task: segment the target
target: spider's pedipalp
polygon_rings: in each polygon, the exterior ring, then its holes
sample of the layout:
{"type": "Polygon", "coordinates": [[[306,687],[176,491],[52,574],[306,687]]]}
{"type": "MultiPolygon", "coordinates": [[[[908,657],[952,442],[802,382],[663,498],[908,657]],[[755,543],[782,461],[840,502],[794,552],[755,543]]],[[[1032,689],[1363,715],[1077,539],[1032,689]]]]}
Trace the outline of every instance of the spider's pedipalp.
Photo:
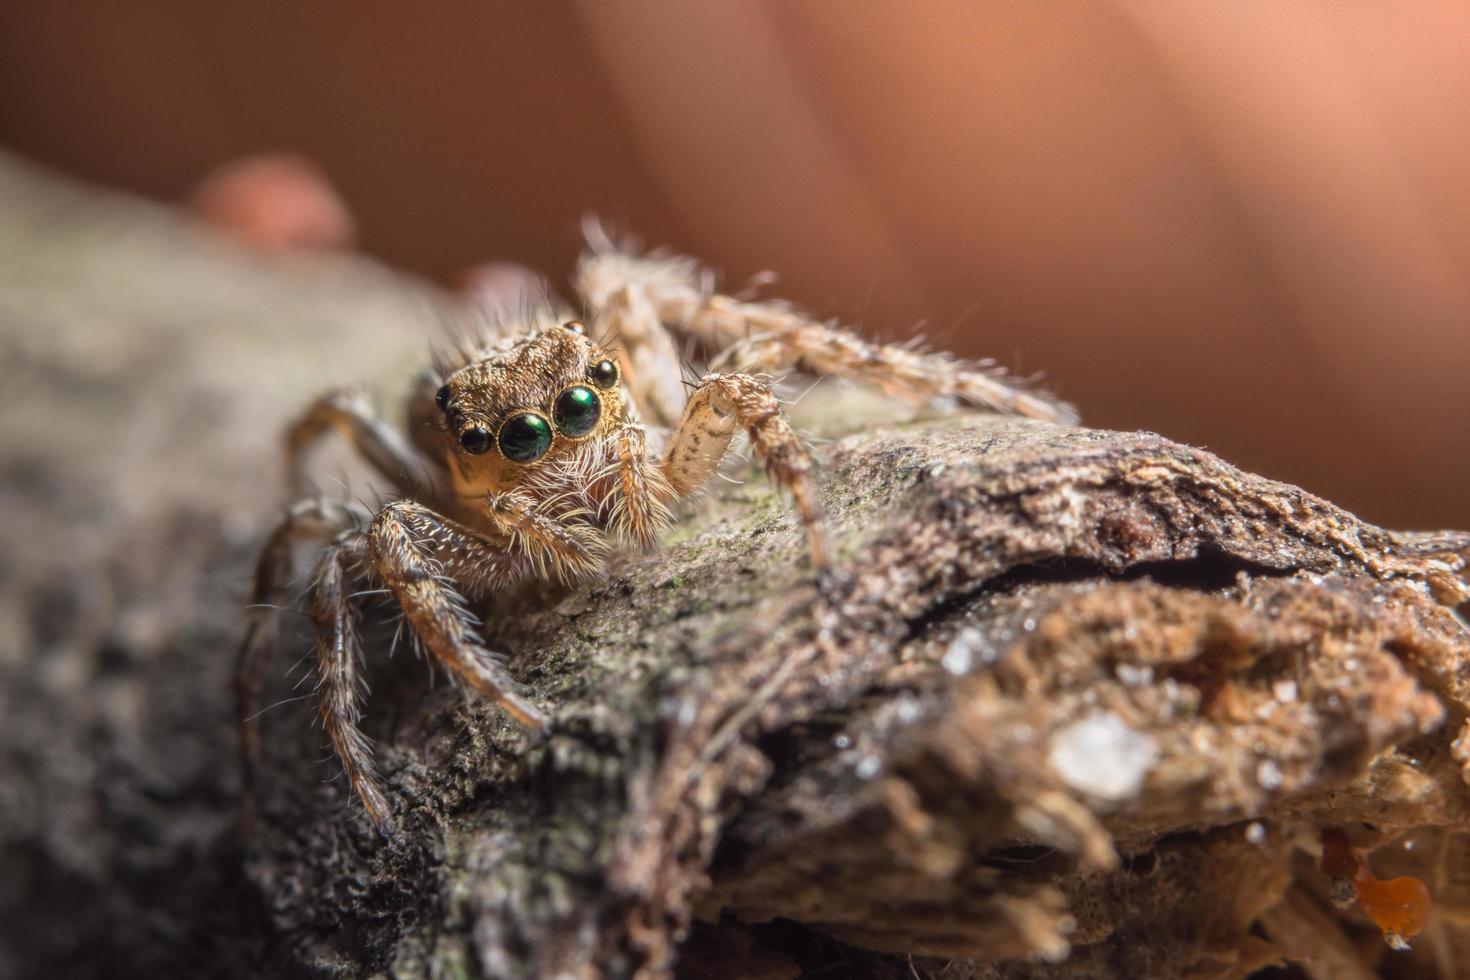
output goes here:
{"type": "Polygon", "coordinates": [[[610,436],[615,456],[594,478],[594,484],[606,484],[605,488],[594,486],[601,501],[598,516],[600,522],[614,538],[644,547],[650,546],[673,521],[667,505],[676,495],[657,459],[649,455],[647,430],[636,423],[627,423],[610,436]]]}
{"type": "Polygon", "coordinates": [[[568,497],[535,499],[514,491],[489,495],[485,500],[484,511],[496,530],[508,536],[511,550],[529,562],[537,576],[571,583],[595,573],[602,565],[606,547],[593,527],[577,519],[583,512],[579,509],[567,510],[568,497]]]}
{"type": "MultiPolygon", "coordinates": [[[[486,649],[479,641],[476,622],[466,609],[463,597],[451,586],[439,553],[447,553],[448,561],[466,565],[480,555],[490,558],[506,548],[468,528],[438,516],[419,504],[400,500],[385,507],[373,521],[367,535],[370,559],[376,572],[393,593],[418,639],[456,678],[503,707],[511,717],[528,730],[541,731],[546,724],[539,710],[521,692],[521,687],[507,671],[504,658],[486,649]]],[[[529,560],[502,566],[484,577],[510,576],[530,571],[529,560]]]]}

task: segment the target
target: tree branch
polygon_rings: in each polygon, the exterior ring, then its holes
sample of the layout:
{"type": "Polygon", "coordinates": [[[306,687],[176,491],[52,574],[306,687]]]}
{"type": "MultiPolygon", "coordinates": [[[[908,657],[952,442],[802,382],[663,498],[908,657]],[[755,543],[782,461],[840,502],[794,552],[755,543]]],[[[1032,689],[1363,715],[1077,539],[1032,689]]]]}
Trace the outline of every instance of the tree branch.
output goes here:
{"type": "MultiPolygon", "coordinates": [[[[867,976],[1235,976],[1284,957],[1372,966],[1380,947],[1352,941],[1375,931],[1359,911],[1332,912],[1310,852],[1324,826],[1416,843],[1373,856],[1438,885],[1441,906],[1465,902],[1441,872],[1464,854],[1467,801],[1458,736],[1467,716],[1466,535],[1392,535],[1321,500],[1151,434],[1097,432],[968,414],[904,420],[888,402],[821,390],[802,403],[803,424],[834,436],[820,451],[841,576],[824,591],[805,570],[802,536],[780,500],[755,473],[697,504],[657,554],[622,556],[605,578],[568,593],[537,590],[495,601],[486,628],[555,717],[553,735],[534,746],[495,710],[430,681],[413,657],[374,663],[367,720],[401,830],[384,841],[352,809],[286,676],[264,720],[266,759],[258,833],[243,849],[232,842],[234,793],[227,683],[247,564],[271,511],[263,466],[284,413],[328,382],[319,366],[377,377],[423,339],[432,290],[341,258],[289,265],[224,250],[163,212],[93,195],[6,165],[1,190],[0,277],[0,333],[33,417],[61,423],[5,425],[14,525],[5,531],[6,623],[19,655],[1,665],[6,801],[0,843],[26,889],[2,900],[8,974],[51,969],[84,976],[190,967],[201,974],[612,975],[792,976],[834,967],[867,976]],[[27,541],[75,542],[22,561],[27,541]]],[[[1460,934],[1445,918],[1405,953],[1429,971],[1460,934]]],[[[393,624],[384,622],[370,649],[386,652],[393,624]]]]}

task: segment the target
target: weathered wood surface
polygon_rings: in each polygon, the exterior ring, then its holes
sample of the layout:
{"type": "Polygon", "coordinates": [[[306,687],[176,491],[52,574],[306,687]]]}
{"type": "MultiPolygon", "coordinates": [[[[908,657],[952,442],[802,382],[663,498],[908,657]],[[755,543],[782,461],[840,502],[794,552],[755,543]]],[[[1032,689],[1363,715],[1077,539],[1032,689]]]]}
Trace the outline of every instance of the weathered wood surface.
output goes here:
{"type": "MultiPolygon", "coordinates": [[[[842,575],[823,593],[804,570],[800,537],[781,502],[752,471],[695,504],[658,554],[624,556],[605,578],[570,593],[509,596],[489,611],[489,633],[556,716],[553,736],[533,746],[494,709],[466,702],[409,656],[374,664],[368,718],[401,831],[380,840],[351,806],[300,696],[306,626],[291,628],[267,715],[261,826],[247,844],[236,842],[230,675],[252,552],[282,500],[276,448],[282,422],[318,388],[366,379],[391,401],[438,332],[434,290],[351,258],[265,259],[237,253],[159,209],[72,188],[8,163],[0,167],[0,354],[5,362],[0,624],[0,973],[7,975],[293,975],[502,976],[562,974],[732,976],[1233,976],[1286,956],[1353,969],[1449,971],[1470,903],[1464,828],[1470,804],[1454,742],[1470,710],[1464,535],[1391,535],[1310,496],[1151,434],[1071,430],[978,415],[906,418],[889,404],[821,390],[801,404],[804,424],[829,434],[820,451],[842,575]],[[1366,823],[1416,844],[1387,857],[1431,882],[1441,915],[1409,954],[1387,954],[1361,913],[1328,915],[1309,855],[1318,827],[1366,823]]],[[[361,493],[360,474],[326,461],[361,493]]]]}

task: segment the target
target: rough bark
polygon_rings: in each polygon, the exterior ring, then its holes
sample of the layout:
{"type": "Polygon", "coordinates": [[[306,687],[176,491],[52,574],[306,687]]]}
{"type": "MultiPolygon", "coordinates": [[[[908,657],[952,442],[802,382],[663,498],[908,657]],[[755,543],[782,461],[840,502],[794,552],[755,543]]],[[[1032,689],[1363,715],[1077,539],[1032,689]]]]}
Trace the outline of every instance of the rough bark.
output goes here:
{"type": "MultiPolygon", "coordinates": [[[[432,336],[437,293],[352,258],[254,258],[213,241],[165,210],[78,190],[9,163],[0,168],[0,332],[4,361],[0,745],[0,974],[193,975],[476,976],[568,975],[1069,977],[1236,976],[1283,959],[1312,975],[1451,975],[1470,901],[1461,729],[1470,713],[1464,535],[1393,535],[1309,495],[1151,434],[1068,429],[972,414],[906,418],[891,404],[831,390],[802,402],[804,425],[830,434],[820,453],[842,575],[821,591],[804,568],[801,538],[779,498],[751,471],[694,505],[658,553],[620,557],[606,577],[567,594],[533,590],[492,603],[486,629],[557,718],[552,736],[533,745],[496,711],[434,684],[413,657],[375,658],[368,721],[401,829],[381,840],[352,807],[286,668],[305,652],[305,625],[290,630],[267,716],[261,821],[252,840],[238,843],[229,679],[249,563],[279,500],[275,441],[284,418],[318,388],[366,378],[391,395],[432,336]],[[1408,954],[1389,953],[1361,911],[1333,912],[1311,855],[1321,827],[1398,840],[1373,856],[1377,872],[1417,872],[1434,890],[1438,915],[1408,954]]],[[[385,653],[393,630],[383,609],[371,647],[385,653]]]]}

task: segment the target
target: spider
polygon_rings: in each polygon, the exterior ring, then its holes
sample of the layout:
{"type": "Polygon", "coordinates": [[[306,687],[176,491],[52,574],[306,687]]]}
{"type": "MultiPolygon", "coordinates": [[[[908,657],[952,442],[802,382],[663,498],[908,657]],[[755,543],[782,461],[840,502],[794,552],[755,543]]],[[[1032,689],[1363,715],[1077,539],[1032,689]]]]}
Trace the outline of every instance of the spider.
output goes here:
{"type": "Polygon", "coordinates": [[[713,275],[691,259],[658,252],[643,254],[589,222],[574,281],[591,329],[546,303],[544,308],[492,322],[421,376],[409,400],[407,438],[375,415],[361,394],[336,390],[317,399],[287,433],[288,469],[300,487],[305,452],[326,434],[339,431],[398,494],[374,513],[359,505],[311,497],[292,506],[267,540],[256,569],[250,627],[242,645],[236,682],[248,827],[259,755],[257,709],[276,636],[275,614],[287,596],[294,546],[307,541],[322,545],[306,594],[315,630],[316,703],[320,721],[369,820],[383,834],[392,831],[391,809],[375,773],[371,747],[359,727],[364,691],[354,595],[366,583],[391,595],[418,643],[462,685],[495,703],[526,730],[543,733],[548,719],[508,671],[505,657],[485,645],[468,605],[530,578],[570,583],[597,575],[613,547],[651,547],[672,521],[671,505],[707,484],[738,432],[791,501],[809,542],[810,562],[819,573],[828,565],[829,551],[811,454],[786,418],[768,378],[786,370],[857,380],[918,403],[939,399],[1065,424],[1076,419],[1070,407],[1012,382],[989,362],[970,362],[908,346],[875,345],[842,328],[812,320],[786,304],[717,294],[713,275]],[[684,379],[681,344],[703,352],[708,371],[690,385],[684,379]],[[618,337],[618,352],[593,340],[601,335],[618,337]]]}

